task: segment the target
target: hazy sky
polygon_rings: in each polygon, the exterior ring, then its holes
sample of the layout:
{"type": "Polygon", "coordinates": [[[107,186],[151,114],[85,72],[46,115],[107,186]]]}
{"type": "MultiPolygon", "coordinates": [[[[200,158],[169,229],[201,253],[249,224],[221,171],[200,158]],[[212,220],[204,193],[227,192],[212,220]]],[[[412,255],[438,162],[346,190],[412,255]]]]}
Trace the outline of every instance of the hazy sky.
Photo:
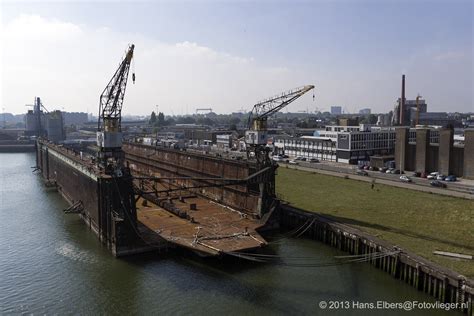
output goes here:
{"type": "Polygon", "coordinates": [[[182,2],[160,1],[136,2],[92,1],[48,1],[11,2],[0,0],[1,24],[1,44],[0,110],[22,114],[38,95],[48,109],[97,112],[100,94],[119,64],[129,42],[136,45],[133,66],[137,80],[135,85],[128,84],[124,105],[124,113],[148,114],[157,107],[166,114],[194,113],[196,108],[211,107],[218,113],[247,110],[259,100],[301,85],[312,84],[316,85],[316,97],[314,103],[310,94],[287,107],[289,111],[308,110],[328,110],[331,105],[341,105],[350,113],[369,106],[374,113],[390,111],[400,94],[401,73],[407,76],[407,98],[412,99],[419,93],[427,100],[429,111],[474,111],[473,67],[473,2],[469,0],[319,1],[296,2],[257,1],[190,1],[182,2]]]}

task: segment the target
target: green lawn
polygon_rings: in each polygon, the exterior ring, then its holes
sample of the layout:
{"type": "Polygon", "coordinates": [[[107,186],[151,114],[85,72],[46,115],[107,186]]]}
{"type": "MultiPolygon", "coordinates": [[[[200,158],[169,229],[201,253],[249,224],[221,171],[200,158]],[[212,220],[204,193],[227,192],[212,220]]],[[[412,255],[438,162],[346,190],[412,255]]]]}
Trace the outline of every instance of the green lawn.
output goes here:
{"type": "Polygon", "coordinates": [[[354,226],[373,235],[411,251],[430,260],[460,273],[470,278],[474,278],[474,261],[453,259],[432,255],[433,250],[438,250],[468,254],[474,254],[474,201],[444,196],[377,184],[371,190],[371,183],[313,173],[280,167],[277,172],[277,192],[281,198],[302,209],[332,216],[336,219],[354,226]]]}

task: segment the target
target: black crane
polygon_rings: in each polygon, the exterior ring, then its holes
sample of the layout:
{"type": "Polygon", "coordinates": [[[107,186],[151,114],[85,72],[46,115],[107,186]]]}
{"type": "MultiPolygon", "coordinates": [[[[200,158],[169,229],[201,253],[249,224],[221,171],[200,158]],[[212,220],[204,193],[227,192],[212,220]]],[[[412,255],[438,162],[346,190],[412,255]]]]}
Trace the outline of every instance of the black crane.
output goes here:
{"type": "MultiPolygon", "coordinates": [[[[98,123],[97,142],[99,149],[99,164],[105,168],[107,172],[114,172],[118,173],[123,165],[124,155],[122,148],[121,115],[131,61],[133,57],[134,45],[131,44],[124,58],[118,68],[100,96],[98,123]]],[[[135,75],[133,72],[132,77],[133,82],[135,82],[135,75]]]]}
{"type": "Polygon", "coordinates": [[[254,105],[248,119],[248,129],[246,132],[245,139],[247,147],[247,153],[249,160],[253,155],[257,161],[257,165],[259,169],[264,168],[271,164],[271,162],[267,146],[267,121],[268,117],[282,109],[309,91],[314,89],[314,85],[307,85],[302,87],[296,88],[264,100],[254,105]]]}

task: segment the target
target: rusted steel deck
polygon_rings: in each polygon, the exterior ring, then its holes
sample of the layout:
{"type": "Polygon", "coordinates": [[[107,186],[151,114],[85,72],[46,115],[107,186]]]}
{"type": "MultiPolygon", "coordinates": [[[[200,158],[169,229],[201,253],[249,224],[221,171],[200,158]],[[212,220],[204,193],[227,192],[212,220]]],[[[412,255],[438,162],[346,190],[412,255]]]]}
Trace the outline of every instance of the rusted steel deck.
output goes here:
{"type": "Polygon", "coordinates": [[[179,200],[173,200],[173,204],[178,208],[186,211],[190,218],[182,218],[148,201],[146,206],[142,206],[143,200],[139,199],[137,203],[137,218],[140,223],[149,229],[149,237],[152,238],[151,231],[171,243],[194,251],[203,256],[214,256],[228,252],[249,250],[265,246],[267,243],[255,230],[263,225],[257,220],[248,218],[246,214],[233,210],[227,207],[199,197],[190,197],[179,200]],[[191,210],[191,204],[196,204],[196,210],[191,210]]]}

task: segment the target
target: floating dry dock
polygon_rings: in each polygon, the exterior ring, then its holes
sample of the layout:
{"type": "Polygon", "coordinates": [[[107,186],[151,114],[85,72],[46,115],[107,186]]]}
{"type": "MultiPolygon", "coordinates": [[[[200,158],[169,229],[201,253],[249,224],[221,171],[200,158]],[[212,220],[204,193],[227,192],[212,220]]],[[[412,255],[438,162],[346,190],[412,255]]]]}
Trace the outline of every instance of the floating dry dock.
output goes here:
{"type": "Polygon", "coordinates": [[[252,181],[243,181],[231,186],[222,186],[215,182],[217,174],[222,178],[245,179],[257,171],[248,164],[170,150],[131,144],[123,146],[129,167],[122,176],[112,176],[107,174],[94,162],[93,157],[77,150],[54,144],[44,140],[39,140],[36,145],[36,156],[37,166],[48,185],[55,187],[71,205],[65,212],[77,213],[108,247],[115,256],[120,256],[177,246],[184,247],[205,256],[212,256],[228,252],[254,249],[266,245],[266,241],[258,234],[257,229],[262,227],[276,205],[269,192],[274,188],[274,170],[269,170],[252,181]]]}

